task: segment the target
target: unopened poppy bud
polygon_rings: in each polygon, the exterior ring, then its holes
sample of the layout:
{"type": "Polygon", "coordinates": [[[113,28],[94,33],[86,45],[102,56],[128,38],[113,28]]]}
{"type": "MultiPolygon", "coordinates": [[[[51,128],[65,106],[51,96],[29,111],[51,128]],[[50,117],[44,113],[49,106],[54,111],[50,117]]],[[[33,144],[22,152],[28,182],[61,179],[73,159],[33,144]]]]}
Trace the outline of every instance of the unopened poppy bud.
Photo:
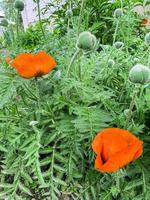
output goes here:
{"type": "Polygon", "coordinates": [[[68,9],[65,14],[67,16],[65,17],[69,17],[68,18],[73,16],[73,13],[71,9],[68,9]]]}
{"type": "Polygon", "coordinates": [[[129,109],[125,109],[124,111],[124,115],[127,117],[129,114],[129,109]]]}
{"type": "Polygon", "coordinates": [[[123,10],[121,8],[117,8],[114,12],[114,17],[116,18],[120,18],[123,14],[123,10]]]}
{"type": "Polygon", "coordinates": [[[136,65],[139,61],[139,58],[134,58],[133,60],[136,65]]]}
{"type": "Polygon", "coordinates": [[[0,25],[4,27],[7,27],[8,25],[8,20],[4,18],[4,19],[1,20],[0,25]]]}
{"type": "Polygon", "coordinates": [[[124,43],[119,41],[118,41],[114,43],[114,47],[118,49],[122,48],[124,45],[124,43]]]}
{"type": "Polygon", "coordinates": [[[112,59],[109,59],[108,62],[108,67],[113,67],[115,63],[116,62],[112,59]]]}
{"type": "Polygon", "coordinates": [[[144,84],[148,82],[150,78],[150,69],[147,67],[141,64],[137,64],[130,70],[129,74],[129,78],[131,82],[135,83],[139,83],[144,84]]]}
{"type": "Polygon", "coordinates": [[[22,11],[24,10],[24,2],[20,0],[16,0],[14,5],[17,10],[22,11]]]}
{"type": "Polygon", "coordinates": [[[94,48],[96,45],[96,37],[94,35],[87,31],[80,33],[77,43],[77,47],[84,50],[90,50],[94,49],[94,48]]]}
{"type": "Polygon", "coordinates": [[[145,37],[145,43],[148,45],[150,45],[150,32],[146,34],[145,37]]]}

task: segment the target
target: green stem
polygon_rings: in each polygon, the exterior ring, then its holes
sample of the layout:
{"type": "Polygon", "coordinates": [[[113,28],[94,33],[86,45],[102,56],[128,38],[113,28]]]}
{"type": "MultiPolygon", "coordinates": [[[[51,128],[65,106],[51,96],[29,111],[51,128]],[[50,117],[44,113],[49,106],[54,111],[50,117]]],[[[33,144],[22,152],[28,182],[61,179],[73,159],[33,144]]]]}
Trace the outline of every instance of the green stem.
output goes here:
{"type": "Polygon", "coordinates": [[[70,19],[68,17],[68,19],[67,31],[69,34],[70,24],[70,19]]]}
{"type": "Polygon", "coordinates": [[[37,97],[37,105],[40,111],[41,106],[40,93],[39,85],[38,80],[39,79],[35,79],[36,95],[37,97]]]}
{"type": "Polygon", "coordinates": [[[79,63],[79,78],[81,82],[82,80],[82,70],[80,62],[79,63]]]}
{"type": "Polygon", "coordinates": [[[148,55],[149,53],[148,60],[148,67],[150,64],[150,47],[148,47],[148,55]]]}
{"type": "Polygon", "coordinates": [[[122,10],[123,6],[123,2],[124,1],[120,0],[121,8],[122,10]]]}
{"type": "Polygon", "coordinates": [[[137,96],[139,89],[139,87],[135,87],[132,98],[129,108],[129,110],[125,125],[125,128],[128,128],[129,123],[131,118],[133,109],[135,104],[135,100],[137,96]]]}
{"type": "Polygon", "coordinates": [[[118,190],[119,193],[120,189],[120,176],[119,178],[120,171],[117,171],[115,175],[117,176],[115,176],[116,186],[118,190]]]}
{"type": "Polygon", "coordinates": [[[143,184],[143,194],[145,198],[146,190],[146,183],[144,170],[142,170],[142,174],[143,184]]]}
{"type": "Polygon", "coordinates": [[[72,58],[68,67],[67,71],[66,75],[67,74],[68,77],[70,73],[70,70],[75,60],[81,51],[81,49],[77,49],[72,58]]]}
{"type": "Polygon", "coordinates": [[[81,5],[80,13],[79,14],[78,27],[78,32],[77,32],[79,36],[81,22],[82,20],[82,16],[84,8],[85,2],[87,0],[82,0],[81,5]]]}
{"type": "Polygon", "coordinates": [[[113,46],[116,40],[118,30],[119,26],[119,20],[117,19],[115,31],[113,38],[113,46]]]}
{"type": "Polygon", "coordinates": [[[19,40],[19,22],[20,24],[19,15],[20,13],[18,9],[17,14],[17,28],[16,26],[17,37],[19,40]]]}
{"type": "Polygon", "coordinates": [[[41,30],[42,33],[45,40],[46,36],[45,38],[45,34],[42,24],[41,16],[40,7],[40,3],[39,5],[40,0],[36,0],[37,4],[38,11],[39,23],[41,30]]]}

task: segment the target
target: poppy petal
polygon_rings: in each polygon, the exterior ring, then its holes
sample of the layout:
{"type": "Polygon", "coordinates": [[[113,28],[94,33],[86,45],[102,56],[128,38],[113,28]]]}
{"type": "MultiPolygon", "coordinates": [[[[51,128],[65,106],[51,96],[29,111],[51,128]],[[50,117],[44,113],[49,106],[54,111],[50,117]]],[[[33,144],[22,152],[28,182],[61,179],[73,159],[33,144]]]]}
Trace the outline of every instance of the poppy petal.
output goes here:
{"type": "Polygon", "coordinates": [[[56,63],[54,59],[43,51],[40,51],[40,52],[36,54],[28,53],[24,53],[19,55],[14,59],[12,63],[11,62],[12,67],[16,69],[18,74],[23,77],[26,78],[30,78],[44,75],[50,72],[56,65],[56,63]]]}
{"type": "Polygon", "coordinates": [[[56,65],[56,62],[55,61],[51,56],[46,54],[44,51],[40,51],[39,53],[35,55],[35,59],[37,60],[39,69],[38,70],[42,72],[44,74],[48,74],[50,70],[51,71],[56,65]]]}
{"type": "Polygon", "coordinates": [[[100,132],[94,139],[92,145],[93,150],[97,155],[95,162],[95,167],[98,171],[105,172],[112,172],[117,170],[128,164],[132,161],[137,159],[141,155],[143,150],[142,147],[143,142],[141,141],[135,136],[129,132],[129,131],[117,128],[107,128],[100,132]]]}

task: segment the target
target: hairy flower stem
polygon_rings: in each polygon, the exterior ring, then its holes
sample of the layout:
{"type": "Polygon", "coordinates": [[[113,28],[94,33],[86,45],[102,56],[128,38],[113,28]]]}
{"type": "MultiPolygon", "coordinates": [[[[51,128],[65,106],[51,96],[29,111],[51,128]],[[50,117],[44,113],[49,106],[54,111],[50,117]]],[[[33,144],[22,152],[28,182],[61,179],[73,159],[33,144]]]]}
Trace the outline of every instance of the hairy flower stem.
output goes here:
{"type": "Polygon", "coordinates": [[[70,71],[73,64],[79,54],[80,54],[81,50],[82,49],[77,49],[72,58],[68,67],[66,75],[67,75],[67,78],[70,74],[70,71]]]}
{"type": "Polygon", "coordinates": [[[41,116],[40,112],[41,108],[41,95],[39,82],[38,78],[35,78],[35,85],[36,93],[37,101],[36,99],[37,103],[37,111],[36,109],[37,117],[36,115],[37,119],[35,120],[40,121],[41,116]]]}
{"type": "Polygon", "coordinates": [[[116,187],[119,193],[120,191],[120,171],[117,171],[115,175],[117,175],[115,177],[116,187]]]}
{"type": "Polygon", "coordinates": [[[20,16],[20,12],[21,11],[17,10],[17,18],[16,29],[17,35],[17,39],[19,39],[19,27],[20,21],[19,16],[20,18],[19,14],[20,16]]]}
{"type": "Polygon", "coordinates": [[[113,46],[116,40],[118,30],[119,26],[119,20],[117,18],[116,25],[115,32],[113,36],[113,46]]]}
{"type": "Polygon", "coordinates": [[[121,0],[120,1],[121,8],[123,8],[123,1],[121,0]]]}
{"type": "Polygon", "coordinates": [[[45,38],[45,33],[43,27],[41,18],[40,5],[40,0],[36,0],[37,4],[38,11],[39,23],[41,30],[41,31],[43,35],[44,40],[46,37],[45,38]]]}
{"type": "Polygon", "coordinates": [[[139,90],[139,86],[136,86],[134,91],[133,94],[131,102],[129,107],[129,111],[127,117],[125,125],[125,128],[128,128],[129,123],[131,118],[133,109],[135,104],[135,100],[137,96],[139,90]]]}
{"type": "Polygon", "coordinates": [[[85,1],[87,0],[82,0],[81,5],[81,7],[79,15],[78,25],[78,29],[77,33],[79,36],[80,31],[80,27],[82,20],[82,16],[85,4],[85,1]]]}
{"type": "Polygon", "coordinates": [[[68,19],[67,29],[67,33],[69,33],[70,27],[70,19],[68,19]]]}

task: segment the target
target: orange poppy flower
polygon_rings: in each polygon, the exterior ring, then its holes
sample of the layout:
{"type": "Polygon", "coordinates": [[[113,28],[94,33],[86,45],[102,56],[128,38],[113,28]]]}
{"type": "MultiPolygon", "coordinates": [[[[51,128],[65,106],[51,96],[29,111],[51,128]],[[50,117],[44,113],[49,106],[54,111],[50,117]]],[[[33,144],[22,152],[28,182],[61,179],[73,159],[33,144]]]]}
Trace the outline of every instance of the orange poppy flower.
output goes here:
{"type": "Polygon", "coordinates": [[[141,26],[147,26],[149,22],[148,19],[143,19],[141,23],[141,26]]]}
{"type": "Polygon", "coordinates": [[[131,133],[129,131],[117,128],[108,128],[106,129],[105,129],[97,135],[94,139],[92,143],[92,147],[93,151],[97,154],[95,162],[95,167],[98,171],[103,172],[111,172],[119,170],[119,169],[140,157],[143,151],[142,144],[144,143],[141,141],[135,136],[131,133]]]}
{"type": "Polygon", "coordinates": [[[22,77],[25,78],[40,77],[40,76],[48,74],[56,65],[56,63],[54,59],[49,55],[44,52],[45,51],[40,51],[40,52],[36,54],[28,53],[24,53],[19,55],[12,61],[11,65],[16,69],[18,74],[22,77]]]}

